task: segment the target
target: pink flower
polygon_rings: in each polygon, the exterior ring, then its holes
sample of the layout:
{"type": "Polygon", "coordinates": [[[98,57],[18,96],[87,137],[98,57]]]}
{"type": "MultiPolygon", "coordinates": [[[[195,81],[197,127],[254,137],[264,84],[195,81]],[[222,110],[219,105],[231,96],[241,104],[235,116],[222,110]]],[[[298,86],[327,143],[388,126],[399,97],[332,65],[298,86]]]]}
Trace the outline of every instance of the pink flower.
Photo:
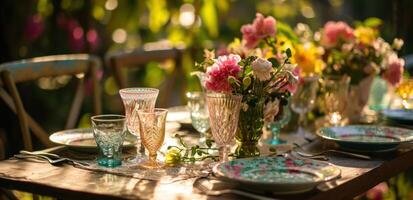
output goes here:
{"type": "Polygon", "coordinates": [[[330,21],[325,24],[323,30],[321,42],[322,44],[323,45],[327,47],[334,47],[341,40],[347,41],[348,40],[352,40],[354,37],[354,31],[347,23],[340,21],[336,22],[330,21]]]}
{"type": "Polygon", "coordinates": [[[241,67],[237,64],[241,61],[241,57],[239,55],[232,54],[228,55],[220,56],[216,59],[214,64],[207,69],[207,75],[206,88],[213,91],[218,92],[230,92],[232,88],[228,80],[230,76],[236,77],[239,71],[240,72],[241,71],[241,67]]]}
{"type": "Polygon", "coordinates": [[[394,53],[387,58],[388,60],[387,62],[388,66],[387,70],[384,72],[383,77],[386,80],[391,84],[394,86],[396,86],[401,82],[404,69],[405,60],[398,58],[396,54],[394,53]]]}
{"type": "Polygon", "coordinates": [[[247,41],[246,42],[246,47],[251,48],[253,48],[257,46],[260,40],[261,39],[266,37],[275,35],[276,31],[276,20],[272,17],[271,16],[264,18],[263,14],[257,13],[255,18],[252,24],[248,24],[241,27],[241,31],[243,35],[243,40],[247,41]]]}
{"type": "Polygon", "coordinates": [[[380,200],[384,199],[384,195],[387,191],[388,193],[388,185],[384,182],[382,182],[366,192],[366,196],[368,199],[375,200],[380,200]]]}

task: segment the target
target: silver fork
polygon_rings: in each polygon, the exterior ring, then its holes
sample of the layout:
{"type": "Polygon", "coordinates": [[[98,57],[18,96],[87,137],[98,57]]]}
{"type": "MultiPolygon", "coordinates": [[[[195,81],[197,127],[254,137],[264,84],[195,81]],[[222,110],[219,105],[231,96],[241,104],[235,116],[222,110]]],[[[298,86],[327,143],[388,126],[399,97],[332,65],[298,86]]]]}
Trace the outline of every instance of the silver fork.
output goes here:
{"type": "MultiPolygon", "coordinates": [[[[59,155],[45,152],[31,152],[22,150],[21,152],[20,150],[20,155],[29,156],[33,158],[34,157],[35,157],[46,160],[51,164],[54,165],[60,164],[64,162],[66,162],[78,165],[85,166],[89,166],[89,164],[85,162],[73,160],[73,159],[61,157],[59,155]],[[53,156],[53,160],[52,158],[53,156]]],[[[20,156],[21,158],[24,156],[20,156]]],[[[19,158],[18,156],[17,158],[19,158]]]]}
{"type": "Polygon", "coordinates": [[[325,150],[320,152],[314,153],[309,153],[304,151],[301,146],[295,143],[293,143],[296,148],[294,149],[300,149],[300,151],[295,150],[295,152],[299,155],[303,157],[314,157],[322,155],[326,153],[331,152],[344,155],[349,156],[356,158],[367,160],[371,160],[371,157],[366,155],[359,154],[342,151],[334,150],[333,149],[325,150]]]}
{"type": "Polygon", "coordinates": [[[274,200],[274,198],[271,198],[260,195],[242,191],[241,190],[229,189],[215,190],[211,190],[201,183],[201,179],[206,179],[204,178],[200,178],[194,182],[194,187],[198,189],[204,194],[211,196],[219,196],[225,194],[234,194],[253,199],[264,200],[274,200]]]}

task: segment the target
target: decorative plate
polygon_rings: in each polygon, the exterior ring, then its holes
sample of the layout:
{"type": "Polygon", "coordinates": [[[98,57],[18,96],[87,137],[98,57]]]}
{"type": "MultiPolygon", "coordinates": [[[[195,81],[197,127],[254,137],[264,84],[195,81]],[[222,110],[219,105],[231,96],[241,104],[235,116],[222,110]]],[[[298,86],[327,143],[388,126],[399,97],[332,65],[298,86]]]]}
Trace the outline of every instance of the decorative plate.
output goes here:
{"type": "Polygon", "coordinates": [[[381,112],[384,117],[393,121],[405,124],[413,124],[413,110],[411,109],[388,109],[386,110],[382,110],[381,112]]]}
{"type": "Polygon", "coordinates": [[[401,128],[383,126],[363,125],[350,125],[351,126],[321,128],[317,133],[320,137],[325,139],[335,141],[341,148],[354,151],[371,152],[391,151],[396,149],[399,144],[405,142],[409,142],[413,140],[413,130],[401,128]]]}
{"type": "Polygon", "coordinates": [[[312,190],[319,184],[323,182],[329,181],[340,176],[341,170],[333,165],[325,162],[307,159],[297,159],[282,157],[258,157],[256,158],[239,159],[218,164],[213,169],[215,175],[223,179],[239,183],[241,187],[247,190],[254,190],[270,192],[277,194],[287,194],[300,193],[312,190]]]}
{"type": "MultiPolygon", "coordinates": [[[[81,128],[77,129],[72,129],[56,132],[49,136],[49,140],[57,144],[66,146],[73,149],[89,151],[97,150],[97,146],[94,138],[93,133],[91,128],[81,128]]],[[[136,140],[131,136],[132,137],[126,136],[123,145],[124,148],[129,148],[135,146],[136,140]]]]}

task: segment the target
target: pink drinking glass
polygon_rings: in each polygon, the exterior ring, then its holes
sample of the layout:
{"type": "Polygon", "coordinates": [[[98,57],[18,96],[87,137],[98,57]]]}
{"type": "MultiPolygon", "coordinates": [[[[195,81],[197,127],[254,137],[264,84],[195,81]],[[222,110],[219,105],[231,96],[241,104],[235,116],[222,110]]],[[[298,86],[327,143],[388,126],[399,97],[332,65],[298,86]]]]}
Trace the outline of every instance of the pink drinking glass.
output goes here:
{"type": "Polygon", "coordinates": [[[219,93],[208,93],[206,97],[208,108],[210,120],[210,124],[212,132],[212,136],[216,143],[219,147],[220,157],[220,162],[228,161],[228,153],[230,145],[234,139],[237,128],[239,118],[239,114],[241,105],[242,95],[235,95],[219,93]]]}
{"type": "Polygon", "coordinates": [[[137,150],[137,155],[134,161],[137,162],[141,162],[144,155],[144,148],[142,145],[140,135],[140,127],[138,114],[138,110],[148,111],[153,111],[155,107],[156,100],[160,90],[153,88],[142,88],[136,87],[138,88],[125,88],[120,90],[119,93],[122,99],[124,105],[127,125],[128,131],[135,136],[136,136],[137,140],[136,146],[137,150]]]}

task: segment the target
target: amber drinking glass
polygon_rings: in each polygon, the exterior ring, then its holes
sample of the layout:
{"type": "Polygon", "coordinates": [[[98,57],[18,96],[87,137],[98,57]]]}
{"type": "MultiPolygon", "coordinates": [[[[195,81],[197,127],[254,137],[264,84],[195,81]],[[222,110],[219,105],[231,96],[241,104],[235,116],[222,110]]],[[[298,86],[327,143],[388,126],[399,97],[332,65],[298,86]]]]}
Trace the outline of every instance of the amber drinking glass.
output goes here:
{"type": "Polygon", "coordinates": [[[136,146],[137,150],[137,156],[131,161],[135,162],[139,162],[143,161],[144,151],[141,141],[139,130],[139,123],[138,112],[139,110],[148,111],[153,111],[155,107],[156,100],[160,90],[153,88],[124,88],[119,91],[121,97],[124,105],[127,125],[128,131],[135,136],[136,136],[137,140],[136,146]]]}
{"type": "Polygon", "coordinates": [[[218,93],[207,93],[206,97],[208,108],[210,120],[210,124],[212,132],[212,136],[214,140],[219,147],[220,155],[220,162],[228,161],[228,154],[229,148],[233,140],[234,140],[239,118],[239,114],[241,105],[242,95],[234,95],[218,93]]]}
{"type": "Polygon", "coordinates": [[[156,108],[152,111],[139,110],[138,113],[140,124],[140,134],[143,146],[148,150],[149,156],[149,160],[140,164],[141,167],[152,169],[161,168],[163,167],[163,164],[157,162],[156,158],[157,156],[157,152],[161,147],[164,141],[165,135],[165,124],[167,113],[167,109],[156,108]]]}

